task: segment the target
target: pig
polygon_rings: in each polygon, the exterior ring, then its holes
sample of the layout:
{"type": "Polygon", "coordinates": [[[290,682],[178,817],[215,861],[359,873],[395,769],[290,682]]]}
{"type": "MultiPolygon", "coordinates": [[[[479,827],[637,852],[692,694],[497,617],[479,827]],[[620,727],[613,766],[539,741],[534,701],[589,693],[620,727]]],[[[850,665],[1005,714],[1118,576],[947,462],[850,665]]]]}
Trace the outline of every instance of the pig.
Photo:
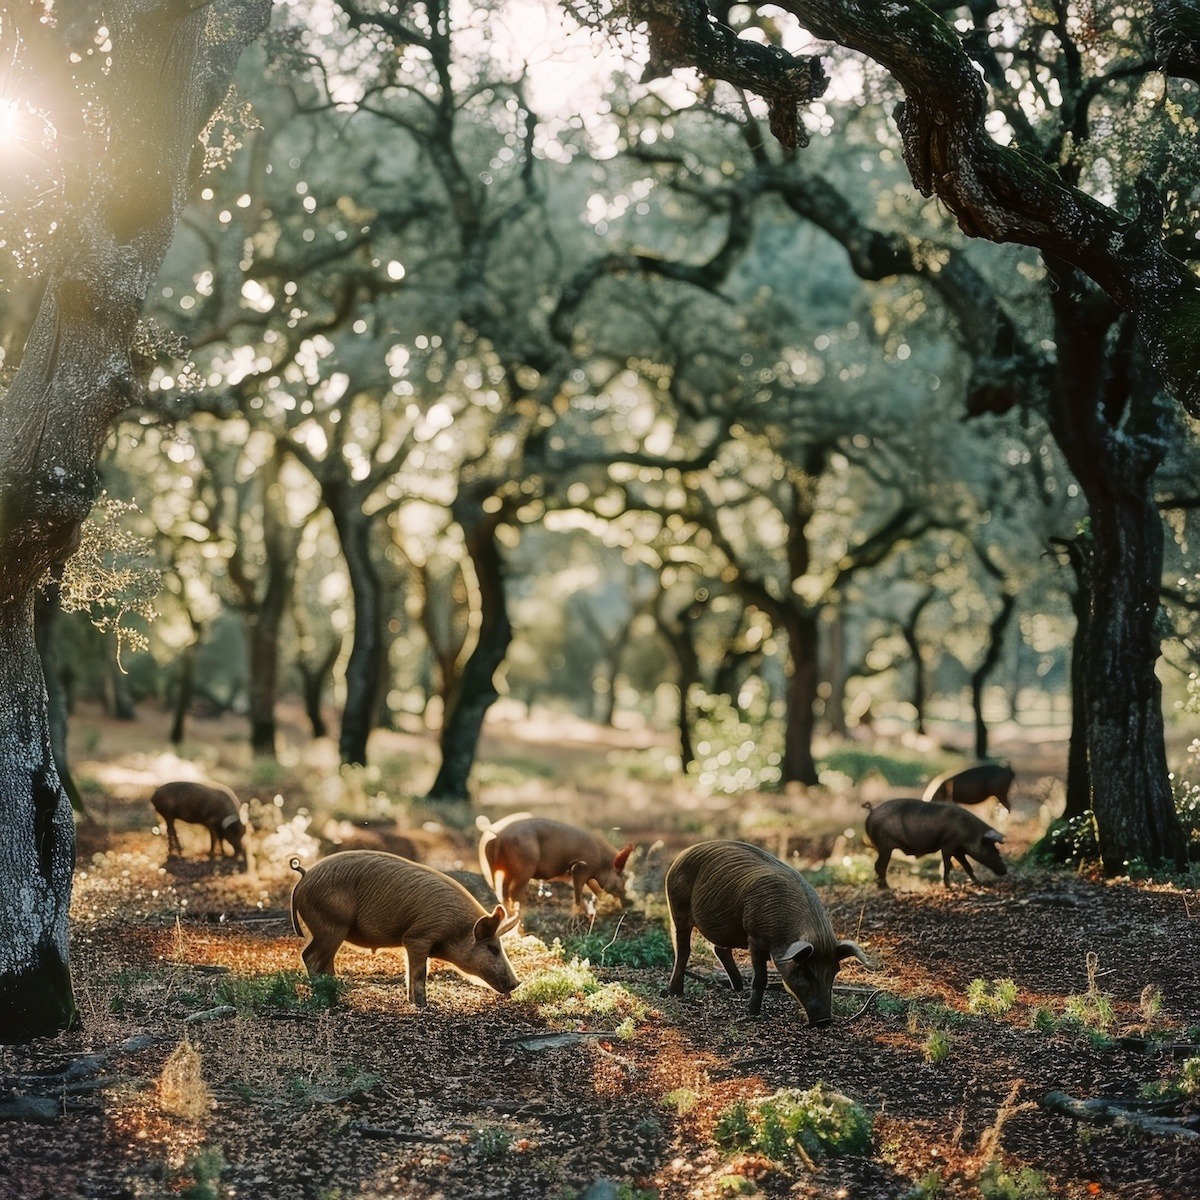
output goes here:
{"type": "Polygon", "coordinates": [[[749,1015],[759,1016],[767,981],[767,959],[773,959],[786,989],[800,1002],[812,1026],[827,1026],[832,1018],[832,987],[840,961],[852,955],[870,967],[868,956],[854,941],[837,941],[829,918],[814,888],[794,869],[759,847],[740,841],[715,840],[697,844],[682,852],[669,867],[665,882],[675,949],[674,967],[667,992],[682,996],[693,927],[711,942],[734,990],[740,991],[744,983],[731,949],[749,948],[753,972],[749,1015]]]}
{"type": "MultiPolygon", "coordinates": [[[[492,885],[498,900],[511,911],[519,913],[520,900],[531,880],[570,880],[574,886],[576,912],[583,911],[585,886],[597,895],[605,891],[624,901],[625,893],[624,867],[634,847],[632,842],[618,851],[604,839],[574,826],[520,812],[493,824],[484,816],[477,818],[477,827],[483,832],[478,846],[481,872],[492,885]]],[[[595,907],[589,895],[588,908],[595,907]]]]}
{"type": "Polygon", "coordinates": [[[997,763],[985,763],[956,772],[952,771],[941,774],[929,783],[923,795],[924,801],[949,801],[959,804],[973,805],[982,803],[994,796],[1005,809],[1011,811],[1008,793],[1015,777],[1010,767],[997,763]]]}
{"type": "Polygon", "coordinates": [[[246,830],[236,795],[224,785],[187,781],[176,781],[159,786],[151,796],[151,804],[164,820],[168,838],[168,859],[172,853],[183,855],[175,828],[175,820],[206,826],[210,834],[210,859],[215,858],[222,841],[228,842],[236,857],[246,862],[246,851],[243,841],[246,830]]]}
{"type": "Polygon", "coordinates": [[[866,833],[878,852],[876,871],[878,886],[887,888],[886,874],[891,855],[894,850],[919,857],[937,851],[941,852],[944,866],[943,883],[948,888],[952,861],[956,858],[972,882],[979,883],[968,861],[968,855],[1000,876],[1008,872],[996,844],[1004,841],[1004,835],[971,813],[952,803],[906,798],[899,798],[886,801],[870,809],[865,824],[866,833]]]}
{"type": "Polygon", "coordinates": [[[294,931],[302,937],[301,919],[309,929],[309,940],[301,955],[309,976],[334,975],[334,958],[343,941],[368,948],[403,947],[407,964],[407,999],[418,1008],[426,1007],[426,975],[430,957],[445,961],[469,979],[486,984],[507,997],[520,983],[499,939],[518,923],[499,904],[489,913],[460,883],[431,868],[382,851],[352,850],[330,855],[306,871],[295,857],[289,865],[302,876],[291,892],[291,914],[294,931]]]}

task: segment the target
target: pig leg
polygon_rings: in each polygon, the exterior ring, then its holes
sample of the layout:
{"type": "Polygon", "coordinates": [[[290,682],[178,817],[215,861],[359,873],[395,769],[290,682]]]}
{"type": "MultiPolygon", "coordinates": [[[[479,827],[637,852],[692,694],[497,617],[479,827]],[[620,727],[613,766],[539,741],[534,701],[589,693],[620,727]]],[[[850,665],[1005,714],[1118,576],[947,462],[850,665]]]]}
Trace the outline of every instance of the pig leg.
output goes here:
{"type": "Polygon", "coordinates": [[[173,817],[164,818],[168,837],[168,858],[173,853],[183,856],[177,834],[173,817]]]}
{"type": "Polygon", "coordinates": [[[223,847],[221,847],[217,831],[213,828],[209,827],[210,839],[210,850],[209,855],[210,861],[216,858],[219,849],[223,858],[223,847]]]}
{"type": "Polygon", "coordinates": [[[321,975],[334,975],[333,963],[337,951],[343,939],[334,935],[324,937],[313,934],[311,939],[302,952],[302,960],[311,979],[321,975]]]}
{"type": "Polygon", "coordinates": [[[428,947],[422,945],[414,946],[405,945],[407,964],[407,995],[410,1002],[419,1009],[427,1006],[426,991],[426,982],[428,963],[428,947]]]}
{"type": "Polygon", "coordinates": [[[978,885],[979,882],[965,854],[957,854],[954,856],[970,879],[972,883],[978,885]]]}
{"type": "Polygon", "coordinates": [[[749,945],[753,970],[751,998],[749,1008],[749,1015],[756,1016],[760,1014],[767,983],[769,947],[751,937],[749,945]]]}
{"type": "Polygon", "coordinates": [[[878,886],[885,889],[889,887],[886,876],[891,856],[895,847],[889,845],[877,847],[879,851],[875,868],[878,886]]]}
{"type": "Polygon", "coordinates": [[[730,948],[714,946],[714,952],[724,968],[734,991],[742,990],[744,982],[730,948]]]}
{"type": "Polygon", "coordinates": [[[676,997],[684,994],[684,977],[687,963],[690,955],[692,931],[693,927],[690,922],[672,920],[675,946],[675,962],[667,993],[676,997]]]}
{"type": "Polygon", "coordinates": [[[943,883],[946,888],[950,888],[950,876],[952,868],[952,861],[953,857],[950,851],[942,850],[943,866],[943,883]]]}

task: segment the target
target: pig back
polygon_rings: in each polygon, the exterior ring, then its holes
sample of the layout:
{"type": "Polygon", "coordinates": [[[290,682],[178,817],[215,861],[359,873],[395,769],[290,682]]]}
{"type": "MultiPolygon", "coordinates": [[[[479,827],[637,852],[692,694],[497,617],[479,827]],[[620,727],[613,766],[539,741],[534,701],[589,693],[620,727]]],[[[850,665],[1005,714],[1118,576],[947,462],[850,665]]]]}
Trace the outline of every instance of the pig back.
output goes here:
{"type": "Polygon", "coordinates": [[[943,801],[928,801],[912,798],[901,798],[886,801],[872,809],[865,823],[865,830],[875,847],[890,843],[906,853],[920,856],[934,851],[977,840],[992,828],[978,817],[955,804],[943,801]]]}
{"type": "Polygon", "coordinates": [[[608,847],[588,831],[546,818],[534,817],[508,827],[501,836],[503,841],[518,840],[524,853],[529,855],[530,863],[535,861],[534,878],[551,879],[567,874],[573,862],[584,861],[594,870],[611,863],[616,854],[615,849],[608,847]]]}
{"type": "Polygon", "coordinates": [[[739,841],[712,841],[689,848],[675,860],[667,874],[666,888],[673,918],[692,922],[705,938],[717,945],[746,948],[751,935],[776,949],[800,939],[811,941],[818,949],[832,952],[835,942],[832,926],[816,892],[798,872],[761,848],[739,841]]]}
{"type": "Polygon", "coordinates": [[[366,947],[381,947],[417,940],[439,943],[469,935],[479,917],[486,912],[462,885],[434,869],[382,851],[344,851],[318,862],[296,885],[295,896],[298,913],[312,929],[314,923],[329,924],[345,930],[344,940],[366,947]]]}
{"type": "Polygon", "coordinates": [[[175,781],[159,786],[151,796],[151,804],[160,815],[189,822],[211,825],[218,824],[226,817],[240,815],[237,799],[233,791],[223,785],[193,781],[175,781]]]}

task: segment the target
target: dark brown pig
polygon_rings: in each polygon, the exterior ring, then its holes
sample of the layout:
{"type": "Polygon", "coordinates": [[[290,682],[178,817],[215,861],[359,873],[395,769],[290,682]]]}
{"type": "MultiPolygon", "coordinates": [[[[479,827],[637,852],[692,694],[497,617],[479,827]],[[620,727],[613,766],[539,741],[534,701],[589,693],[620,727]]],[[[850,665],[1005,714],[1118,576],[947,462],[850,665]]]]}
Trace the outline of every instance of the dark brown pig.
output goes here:
{"type": "Polygon", "coordinates": [[[1005,809],[1011,811],[1008,793],[1015,777],[1010,767],[997,763],[984,763],[963,770],[946,772],[931,780],[923,795],[924,801],[948,801],[958,804],[973,805],[982,803],[993,797],[999,801],[1005,809]]]}
{"type": "Polygon", "coordinates": [[[585,830],[552,820],[520,813],[509,816],[494,824],[481,815],[476,822],[482,833],[479,848],[480,870],[493,886],[497,897],[509,911],[519,911],[521,898],[531,880],[565,880],[574,883],[576,911],[584,910],[584,887],[596,894],[607,892],[622,900],[625,896],[624,867],[633,848],[632,842],[619,851],[604,839],[585,830]]]}
{"type": "Polygon", "coordinates": [[[812,1026],[827,1025],[831,1020],[833,982],[841,960],[853,955],[869,966],[870,962],[854,941],[838,941],[818,895],[799,872],[758,847],[739,841],[708,841],[684,850],[668,869],[665,882],[675,945],[675,960],[668,993],[681,996],[694,927],[710,941],[735,990],[741,990],[744,983],[732,953],[733,948],[749,948],[753,970],[750,1015],[759,1015],[767,980],[768,958],[774,961],[786,988],[802,1005],[812,1026]]]}
{"type": "Polygon", "coordinates": [[[246,852],[243,842],[246,827],[240,814],[239,802],[232,790],[222,785],[189,781],[176,781],[159,786],[151,797],[151,804],[164,820],[168,839],[168,858],[173,852],[183,855],[175,827],[176,820],[203,825],[210,833],[210,860],[216,856],[222,841],[228,842],[235,855],[245,862],[246,852]]]}
{"type": "Polygon", "coordinates": [[[968,861],[968,856],[1003,877],[1007,870],[996,844],[1004,841],[1004,835],[971,813],[951,803],[905,798],[888,800],[872,808],[865,822],[866,833],[879,854],[875,868],[879,886],[887,888],[886,874],[891,854],[896,850],[918,857],[938,851],[942,854],[944,867],[943,882],[948,888],[953,859],[957,860],[972,882],[979,883],[968,861]]]}
{"type": "Polygon", "coordinates": [[[403,947],[407,959],[407,997],[418,1008],[426,1007],[426,972],[430,957],[446,962],[466,976],[507,996],[519,983],[501,943],[501,936],[516,925],[516,917],[507,917],[502,905],[489,912],[461,885],[435,869],[381,851],[345,851],[323,859],[306,872],[296,857],[289,864],[302,875],[291,895],[292,926],[301,935],[300,919],[308,927],[310,938],[301,955],[310,977],[334,973],[334,958],[343,941],[366,948],[403,947]]]}

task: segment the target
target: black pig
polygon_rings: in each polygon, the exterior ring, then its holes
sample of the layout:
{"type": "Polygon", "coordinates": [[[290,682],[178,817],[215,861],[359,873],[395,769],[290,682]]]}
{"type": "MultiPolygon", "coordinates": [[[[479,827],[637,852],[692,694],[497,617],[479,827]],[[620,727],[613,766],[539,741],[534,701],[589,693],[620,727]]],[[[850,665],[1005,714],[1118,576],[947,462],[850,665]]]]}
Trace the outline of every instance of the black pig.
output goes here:
{"type": "Polygon", "coordinates": [[[952,861],[956,858],[972,882],[979,883],[968,860],[968,855],[1002,877],[1007,870],[996,844],[1004,841],[1004,835],[973,814],[951,803],[906,798],[885,801],[870,811],[865,823],[866,833],[879,853],[875,869],[879,886],[887,888],[886,872],[894,849],[918,857],[938,851],[942,853],[944,868],[943,882],[948,888],[952,861]]]}
{"type": "Polygon", "coordinates": [[[963,770],[943,773],[930,782],[923,795],[925,801],[951,801],[958,804],[975,805],[995,797],[1005,809],[1011,811],[1008,793],[1015,777],[1011,768],[998,763],[984,763],[963,770]]]}

